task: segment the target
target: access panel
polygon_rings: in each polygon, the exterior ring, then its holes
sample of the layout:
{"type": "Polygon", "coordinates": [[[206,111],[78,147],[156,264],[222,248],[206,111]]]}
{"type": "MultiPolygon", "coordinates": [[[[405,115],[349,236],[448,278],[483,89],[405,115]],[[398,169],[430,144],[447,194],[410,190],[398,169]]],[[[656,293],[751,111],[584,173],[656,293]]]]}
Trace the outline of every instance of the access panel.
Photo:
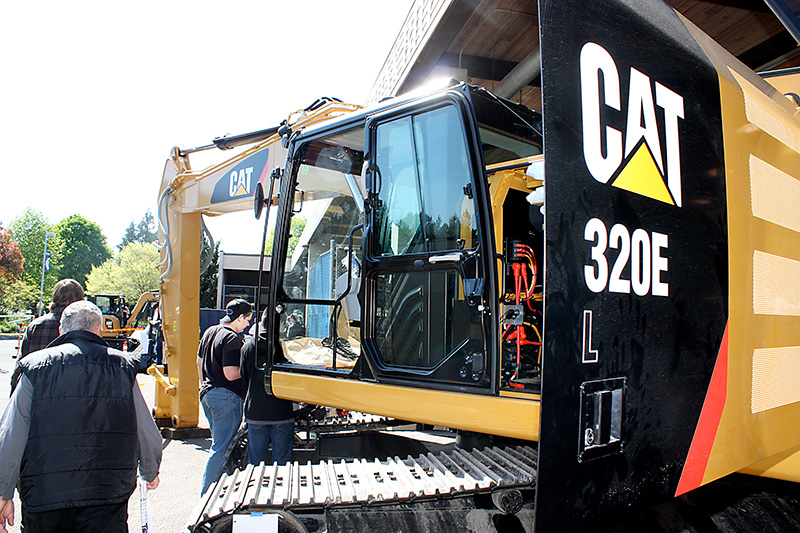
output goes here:
{"type": "Polygon", "coordinates": [[[663,2],[540,0],[545,159],[546,256],[545,321],[540,452],[536,520],[536,533],[593,530],[612,512],[645,501],[674,495],[691,444],[726,327],[728,274],[726,204],[718,75],[677,14],[663,2]]]}

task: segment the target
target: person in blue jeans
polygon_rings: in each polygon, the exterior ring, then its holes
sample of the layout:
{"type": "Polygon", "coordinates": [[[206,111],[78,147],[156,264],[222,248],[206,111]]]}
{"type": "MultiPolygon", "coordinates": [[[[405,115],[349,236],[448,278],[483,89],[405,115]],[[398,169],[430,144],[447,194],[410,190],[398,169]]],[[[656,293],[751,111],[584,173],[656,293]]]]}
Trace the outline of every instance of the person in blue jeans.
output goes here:
{"type": "Polygon", "coordinates": [[[247,386],[241,376],[240,365],[242,342],[240,335],[249,325],[252,314],[252,305],[244,299],[234,299],[226,307],[226,315],[218,325],[208,328],[201,339],[198,351],[197,363],[200,382],[200,398],[204,413],[209,423],[212,439],[210,454],[203,474],[201,494],[205,493],[221,476],[224,470],[225,454],[236,434],[242,419],[243,404],[247,386]]]}
{"type": "MultiPolygon", "coordinates": [[[[293,402],[280,399],[266,392],[264,385],[264,372],[257,367],[255,335],[247,340],[241,352],[241,365],[242,377],[248,385],[244,408],[244,414],[247,425],[247,445],[248,463],[255,465],[268,461],[268,454],[270,442],[272,443],[272,463],[283,464],[291,461],[294,438],[294,423],[293,402]]],[[[262,364],[266,360],[265,311],[258,331],[259,337],[258,346],[259,360],[262,364]]]]}

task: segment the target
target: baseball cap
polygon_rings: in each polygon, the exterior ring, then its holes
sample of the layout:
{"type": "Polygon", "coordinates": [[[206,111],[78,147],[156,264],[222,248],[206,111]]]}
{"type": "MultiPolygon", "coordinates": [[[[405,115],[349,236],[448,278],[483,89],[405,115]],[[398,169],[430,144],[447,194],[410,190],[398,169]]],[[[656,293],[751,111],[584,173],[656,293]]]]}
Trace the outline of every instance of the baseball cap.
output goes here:
{"type": "Polygon", "coordinates": [[[228,323],[232,322],[242,315],[246,315],[253,312],[252,305],[247,301],[243,299],[234,299],[227,304],[226,309],[226,316],[221,319],[220,323],[228,323]]]}

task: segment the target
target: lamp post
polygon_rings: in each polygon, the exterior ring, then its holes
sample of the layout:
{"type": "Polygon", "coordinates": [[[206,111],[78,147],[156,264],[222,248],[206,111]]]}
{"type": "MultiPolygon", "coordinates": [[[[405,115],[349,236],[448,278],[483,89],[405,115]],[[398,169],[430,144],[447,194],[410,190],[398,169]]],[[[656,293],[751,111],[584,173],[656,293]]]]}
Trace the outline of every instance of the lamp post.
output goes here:
{"type": "Polygon", "coordinates": [[[43,311],[43,289],[45,272],[49,270],[49,253],[47,250],[47,239],[56,235],[48,231],[45,236],[42,270],[39,307],[38,310],[39,316],[41,316],[43,311]]]}

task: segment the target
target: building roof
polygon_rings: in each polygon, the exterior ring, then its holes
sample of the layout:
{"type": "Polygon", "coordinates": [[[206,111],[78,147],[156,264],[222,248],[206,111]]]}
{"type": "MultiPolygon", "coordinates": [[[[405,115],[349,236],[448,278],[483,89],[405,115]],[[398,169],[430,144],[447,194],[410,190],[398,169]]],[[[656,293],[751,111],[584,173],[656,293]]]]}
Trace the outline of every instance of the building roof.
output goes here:
{"type": "MultiPolygon", "coordinates": [[[[527,0],[416,0],[370,93],[367,103],[374,103],[385,97],[398,95],[425,84],[430,78],[450,76],[493,90],[519,64],[538,50],[538,2],[527,0]]],[[[766,3],[756,0],[666,0],[669,4],[744,63],[757,72],[800,65],[800,47],[766,3]]],[[[539,78],[530,81],[513,95],[513,99],[541,112],[539,78]]],[[[772,4],[783,0],[770,0],[772,4]]]]}

